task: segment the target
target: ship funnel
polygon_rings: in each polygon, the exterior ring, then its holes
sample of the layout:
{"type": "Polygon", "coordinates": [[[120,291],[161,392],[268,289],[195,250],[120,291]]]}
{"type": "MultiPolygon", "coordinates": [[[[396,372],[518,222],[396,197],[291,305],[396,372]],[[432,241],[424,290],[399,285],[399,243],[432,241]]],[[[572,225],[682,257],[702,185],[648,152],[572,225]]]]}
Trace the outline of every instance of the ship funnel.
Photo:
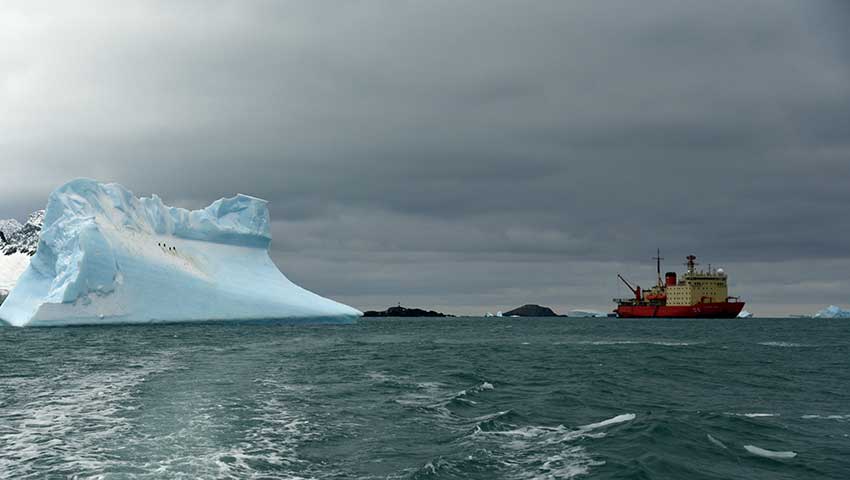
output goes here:
{"type": "Polygon", "coordinates": [[[665,282],[666,286],[675,286],[677,282],[677,274],[674,272],[667,272],[665,275],[665,282]]]}

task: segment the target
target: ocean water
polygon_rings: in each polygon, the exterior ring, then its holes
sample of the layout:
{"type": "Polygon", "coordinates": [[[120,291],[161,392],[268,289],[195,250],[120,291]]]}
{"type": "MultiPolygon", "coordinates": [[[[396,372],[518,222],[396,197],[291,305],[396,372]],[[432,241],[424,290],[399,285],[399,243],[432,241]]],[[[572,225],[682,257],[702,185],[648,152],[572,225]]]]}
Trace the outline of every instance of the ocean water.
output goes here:
{"type": "Polygon", "coordinates": [[[208,324],[38,329],[0,328],[0,478],[31,478],[496,479],[803,479],[850,479],[850,320],[703,320],[531,319],[502,318],[362,319],[355,325],[321,326],[208,324]]]}

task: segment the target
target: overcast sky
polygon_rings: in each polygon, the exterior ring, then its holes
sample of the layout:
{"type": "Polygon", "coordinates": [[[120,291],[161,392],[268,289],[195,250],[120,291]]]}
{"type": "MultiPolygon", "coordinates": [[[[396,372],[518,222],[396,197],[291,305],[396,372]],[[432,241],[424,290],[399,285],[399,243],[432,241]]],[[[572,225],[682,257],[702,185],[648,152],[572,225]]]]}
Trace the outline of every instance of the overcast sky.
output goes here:
{"type": "Polygon", "coordinates": [[[4,0],[0,9],[0,218],[19,218],[44,205],[50,191],[71,178],[82,176],[121,183],[140,195],[159,194],[169,203],[194,209],[238,192],[269,199],[273,225],[272,257],[287,276],[307,288],[364,310],[400,303],[462,314],[504,310],[526,303],[545,304],[563,312],[580,306],[610,311],[612,297],[627,294],[615,279],[618,271],[644,286],[654,282],[653,254],[660,247],[668,269],[679,270],[687,253],[727,270],[733,289],[756,315],[809,313],[831,303],[850,307],[850,2],[842,1],[419,1],[24,1],[4,0]]]}

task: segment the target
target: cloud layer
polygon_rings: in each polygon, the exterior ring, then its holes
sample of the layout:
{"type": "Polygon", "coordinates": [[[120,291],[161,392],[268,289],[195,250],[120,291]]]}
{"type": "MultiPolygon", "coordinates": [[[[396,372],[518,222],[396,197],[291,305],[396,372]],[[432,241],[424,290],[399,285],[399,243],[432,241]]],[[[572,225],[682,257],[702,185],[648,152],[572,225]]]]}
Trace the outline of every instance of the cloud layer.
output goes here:
{"type": "Polygon", "coordinates": [[[3,174],[0,217],[22,217],[43,203],[48,191],[72,177],[85,176],[123,183],[140,194],[156,192],[172,203],[195,208],[238,191],[270,199],[275,233],[273,256],[285,273],[310,288],[367,309],[402,302],[471,314],[534,301],[563,309],[580,306],[611,307],[617,270],[648,283],[654,278],[649,257],[660,246],[672,266],[691,251],[709,262],[725,263],[739,292],[757,313],[801,312],[821,303],[850,303],[848,278],[850,223],[844,220],[850,192],[850,8],[844,2],[692,1],[516,3],[500,0],[484,2],[67,2],[4,2],[0,10],[0,148],[3,174]]]}

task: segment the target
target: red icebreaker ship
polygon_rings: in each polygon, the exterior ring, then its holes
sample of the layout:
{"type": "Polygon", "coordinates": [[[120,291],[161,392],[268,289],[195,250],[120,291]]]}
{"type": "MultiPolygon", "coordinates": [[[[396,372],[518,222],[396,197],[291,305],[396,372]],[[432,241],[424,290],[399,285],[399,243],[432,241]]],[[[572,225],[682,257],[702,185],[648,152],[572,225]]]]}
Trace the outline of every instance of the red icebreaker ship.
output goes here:
{"type": "Polygon", "coordinates": [[[728,296],[727,277],[722,268],[713,269],[709,266],[708,271],[696,270],[696,256],[688,255],[686,264],[687,270],[679,280],[675,272],[667,272],[662,282],[660,263],[660,253],[655,258],[657,262],[657,284],[648,291],[643,291],[639,285],[634,287],[620,275],[617,275],[633,293],[635,297],[624,299],[614,299],[618,306],[614,311],[619,318],[651,317],[678,318],[736,318],[746,304],[737,297],[728,296]]]}

